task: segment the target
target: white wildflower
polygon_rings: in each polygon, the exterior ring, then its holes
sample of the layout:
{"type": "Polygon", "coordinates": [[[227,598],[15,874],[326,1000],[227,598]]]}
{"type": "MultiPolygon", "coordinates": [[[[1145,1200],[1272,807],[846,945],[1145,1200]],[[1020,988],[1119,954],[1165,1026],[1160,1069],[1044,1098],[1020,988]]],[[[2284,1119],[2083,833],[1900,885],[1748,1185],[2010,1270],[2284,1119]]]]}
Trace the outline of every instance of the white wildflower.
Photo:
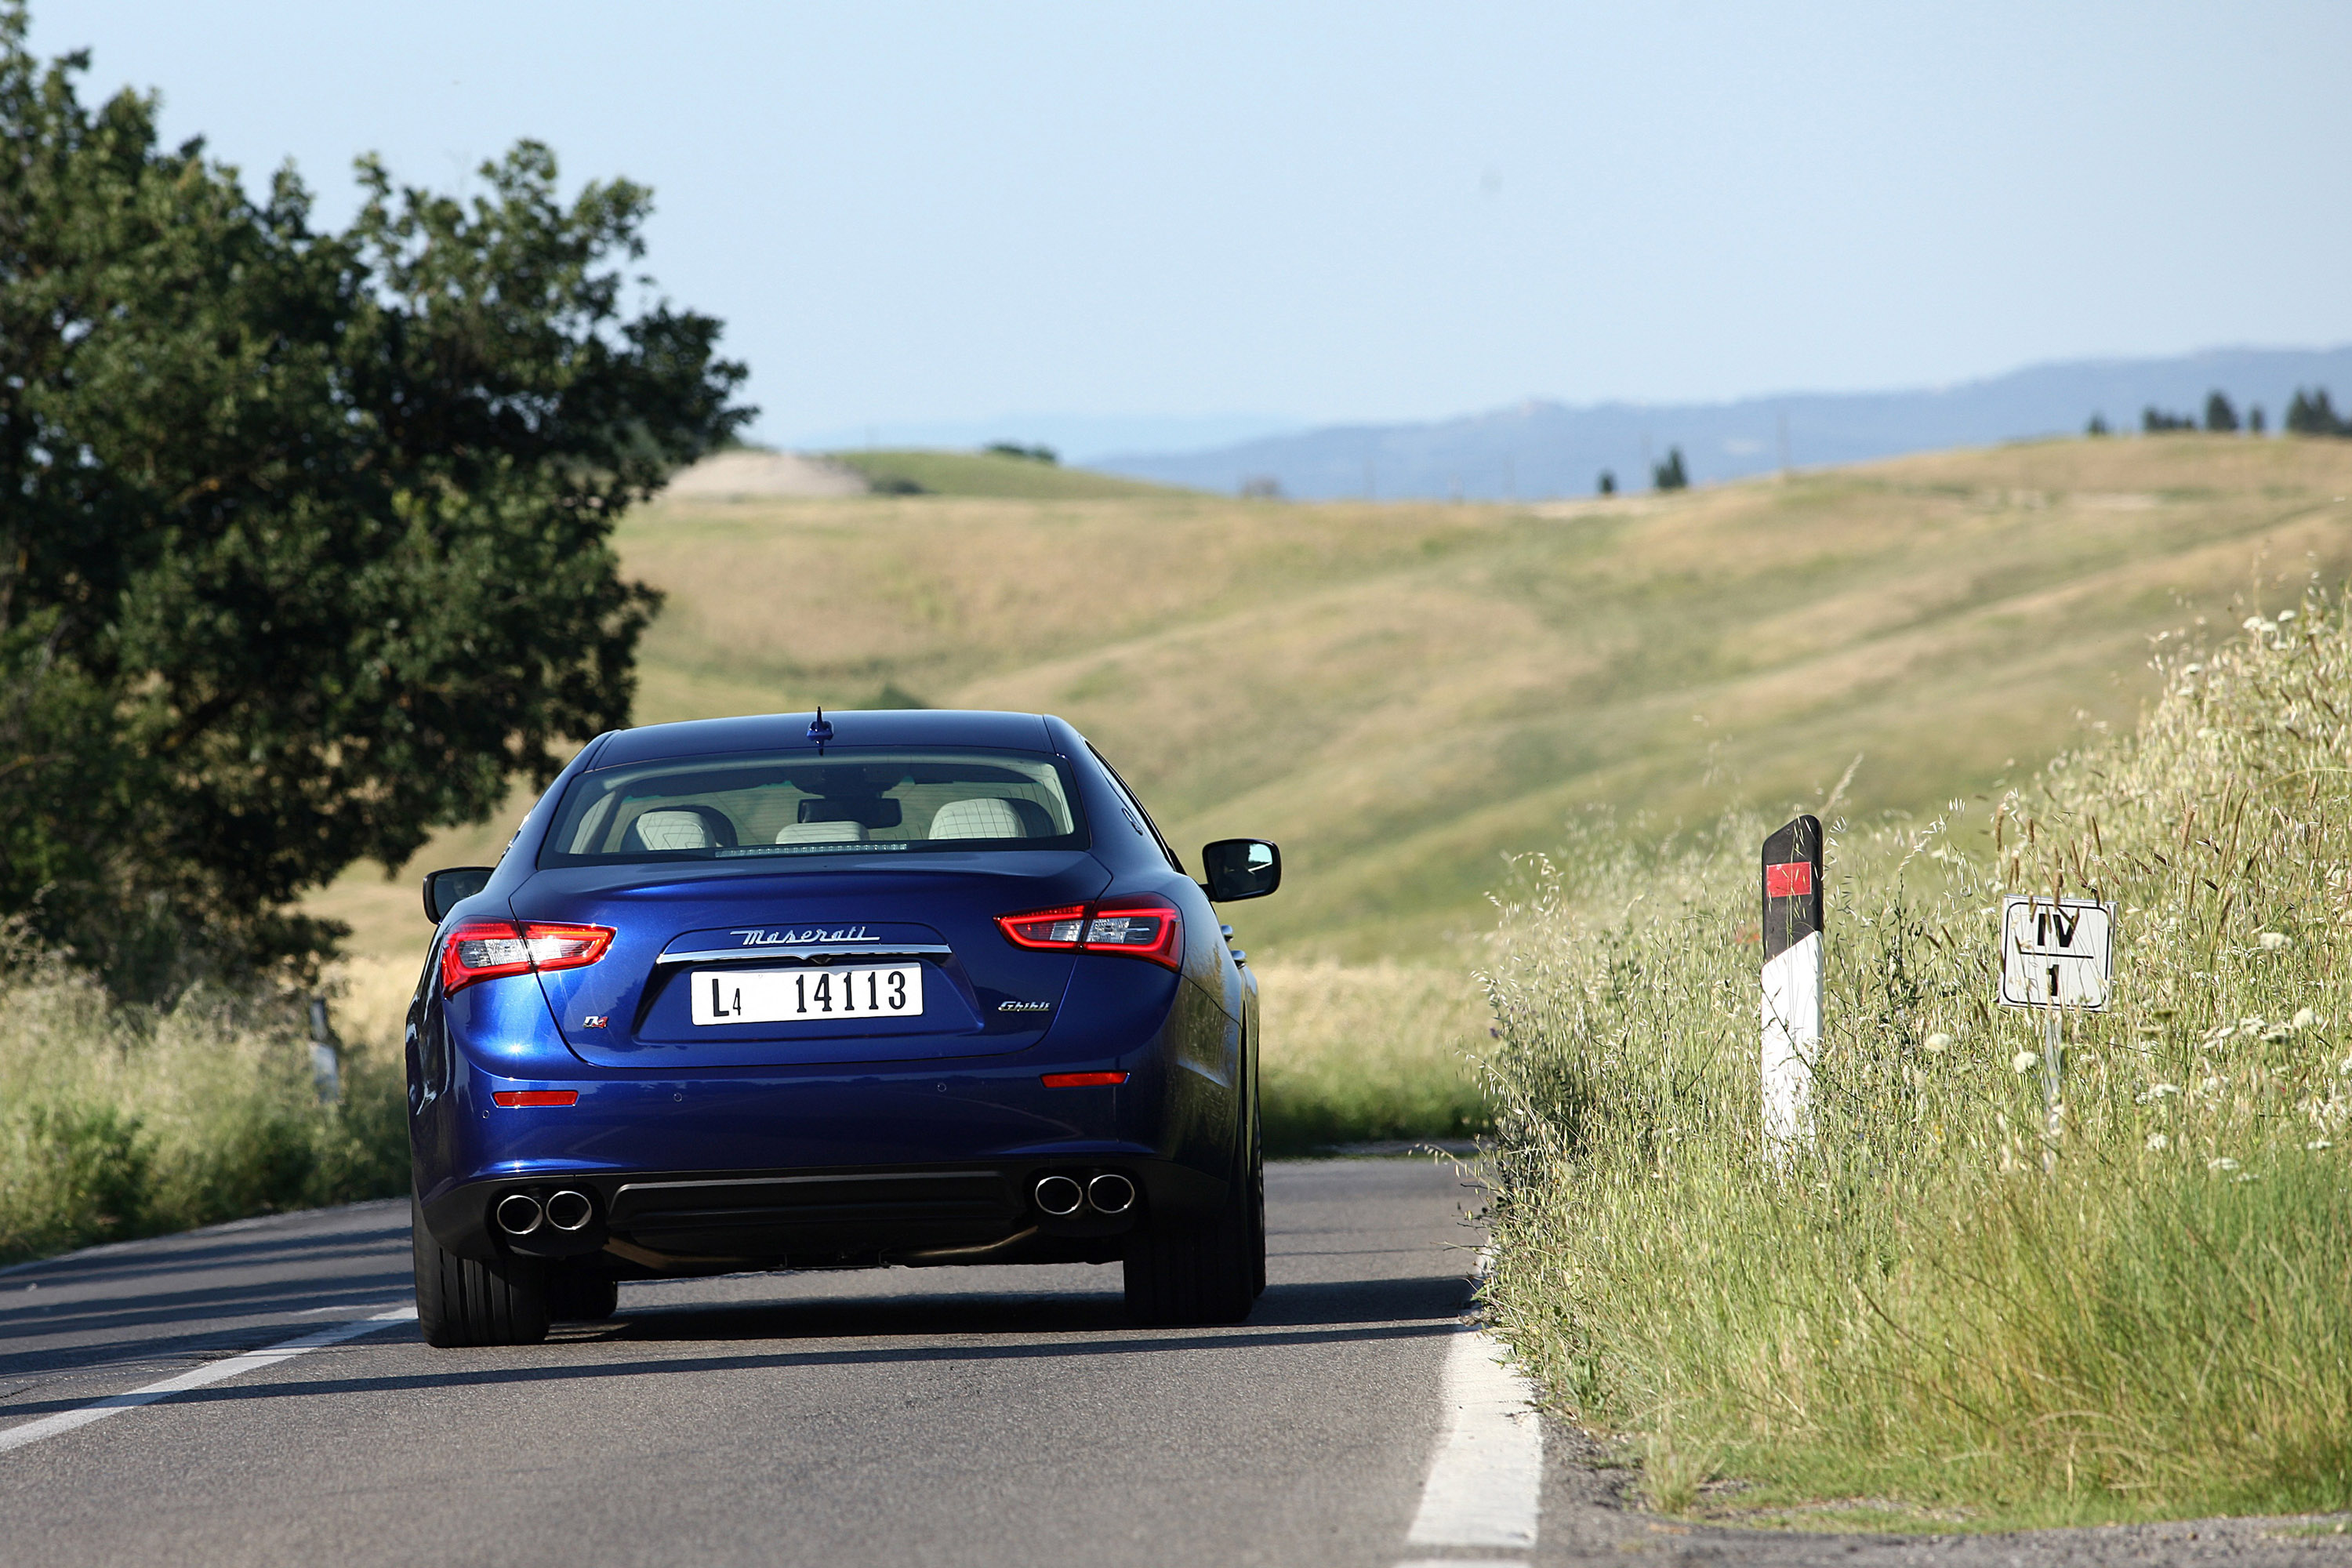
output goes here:
{"type": "Polygon", "coordinates": [[[2273,931],[2266,931],[2258,934],[2257,942],[2263,950],[2269,952],[2276,952],[2290,946],[2293,939],[2285,933],[2273,931]]]}
{"type": "Polygon", "coordinates": [[[2217,1076],[2210,1076],[2202,1079],[2199,1087],[2201,1092],[2209,1096],[2219,1094],[2224,1086],[2224,1079],[2217,1076]]]}
{"type": "Polygon", "coordinates": [[[1956,1043],[1954,1037],[1948,1033],[1937,1032],[1928,1035],[1923,1042],[1923,1048],[1930,1054],[1940,1055],[1949,1050],[1956,1043]]]}
{"type": "Polygon", "coordinates": [[[2021,1075],[2032,1070],[2041,1061],[2038,1054],[2031,1050],[2020,1050],[2011,1059],[2011,1066],[2014,1072],[2021,1075]]]}
{"type": "Polygon", "coordinates": [[[2145,1104],[2158,1102],[2168,1096],[2178,1095],[2181,1092],[2179,1086],[2169,1083],[2158,1083],[2151,1086],[2136,1099],[2135,1103],[2145,1104]]]}
{"type": "Polygon", "coordinates": [[[2155,1132],[2148,1135],[2146,1141],[2146,1148],[2152,1152],[2162,1152],[2168,1147],[2169,1140],[2164,1132],[2155,1132]]]}
{"type": "Polygon", "coordinates": [[[2216,1172],[2232,1172],[2241,1169],[2241,1163],[2237,1159],[2230,1157],[2218,1157],[2208,1161],[2209,1170],[2216,1172]]]}
{"type": "Polygon", "coordinates": [[[2289,1027],[2298,1031],[2317,1026],[2321,1021],[2315,1009],[2307,1006],[2299,1009],[2290,1021],[2289,1027]]]}
{"type": "Polygon", "coordinates": [[[2331,1141],[2325,1138],[2320,1138],[2306,1142],[2305,1146],[2307,1151],[2317,1152],[2326,1150],[2332,1146],[2331,1141]]]}

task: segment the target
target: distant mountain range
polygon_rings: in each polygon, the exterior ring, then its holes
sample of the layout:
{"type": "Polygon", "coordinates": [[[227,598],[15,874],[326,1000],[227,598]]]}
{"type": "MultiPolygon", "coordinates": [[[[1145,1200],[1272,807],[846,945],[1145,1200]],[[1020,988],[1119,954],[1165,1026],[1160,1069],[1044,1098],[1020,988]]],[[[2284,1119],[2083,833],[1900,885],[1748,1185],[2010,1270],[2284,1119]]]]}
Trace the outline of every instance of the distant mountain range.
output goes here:
{"type": "Polygon", "coordinates": [[[2339,407],[2352,402],[2352,345],[2322,351],[2221,350],[2170,358],[2060,363],[1938,389],[1860,394],[1795,394],[1714,404],[1566,405],[1539,399],[1484,414],[1430,423],[1340,426],[1256,438],[1203,450],[1124,454],[1095,458],[1090,467],[1136,478],[1225,493],[1270,483],[1295,499],[1396,498],[1534,499],[1592,494],[1604,469],[1623,491],[1651,489],[1651,467],[1678,447],[1692,483],[1735,479],[1780,468],[1836,465],[1919,451],[2082,432],[2095,413],[2119,434],[2138,430],[2145,407],[2201,418],[2209,392],[2223,391],[2242,418],[2258,404],[2274,433],[2296,388],[2329,386],[2339,407]]]}

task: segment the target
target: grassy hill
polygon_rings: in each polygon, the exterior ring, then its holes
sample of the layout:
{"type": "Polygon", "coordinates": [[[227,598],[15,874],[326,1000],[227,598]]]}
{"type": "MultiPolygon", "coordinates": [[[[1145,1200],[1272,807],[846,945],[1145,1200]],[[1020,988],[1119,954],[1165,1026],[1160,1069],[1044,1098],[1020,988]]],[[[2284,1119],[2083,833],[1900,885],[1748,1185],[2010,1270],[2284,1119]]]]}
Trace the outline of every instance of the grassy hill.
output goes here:
{"type": "Polygon", "coordinates": [[[1027,500],[1102,500],[1180,493],[1164,486],[996,453],[924,449],[863,449],[828,454],[828,459],[857,471],[878,489],[943,496],[1027,500]]]}
{"type": "MultiPolygon", "coordinates": [[[[656,504],[625,519],[618,537],[628,568],[670,595],[643,649],[641,720],[862,704],[891,687],[933,704],[1055,710],[1078,725],[1135,781],[1179,846],[1255,832],[1284,843],[1290,885],[1238,917],[1254,951],[1297,958],[1451,958],[1450,941],[1481,928],[1504,853],[1551,845],[1570,816],[1604,805],[1645,833],[1712,818],[1731,805],[1820,807],[1853,766],[1838,811],[1918,810],[2037,763],[2091,726],[2132,721],[2151,693],[2150,638],[2234,626],[2252,605],[2289,603],[2314,572],[2336,581],[2352,569],[2352,442],[2177,436],[1954,452],[1684,493],[1527,506],[1255,502],[1170,491],[1022,499],[947,495],[656,504]]],[[[362,951],[412,953],[425,934],[410,879],[357,868],[310,907],[356,921],[362,951]]],[[[491,857],[512,820],[438,841],[419,865],[491,857]]],[[[1004,458],[954,458],[1021,469],[1043,482],[1099,479],[1004,458]]]]}

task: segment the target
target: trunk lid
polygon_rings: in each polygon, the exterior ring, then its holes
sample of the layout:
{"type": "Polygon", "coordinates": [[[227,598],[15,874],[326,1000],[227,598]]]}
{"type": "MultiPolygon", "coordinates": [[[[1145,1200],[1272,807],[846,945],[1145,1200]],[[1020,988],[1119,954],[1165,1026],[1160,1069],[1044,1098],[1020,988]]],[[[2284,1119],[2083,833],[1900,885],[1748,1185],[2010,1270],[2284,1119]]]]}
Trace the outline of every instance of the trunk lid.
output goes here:
{"type": "Polygon", "coordinates": [[[1004,851],[892,860],[876,868],[842,865],[789,872],[661,865],[540,871],[515,894],[518,918],[609,925],[619,934],[599,963],[537,976],[568,1047],[596,1067],[653,1070],[902,1061],[1008,1055],[1033,1046],[1054,1022],[1076,962],[1073,953],[1017,949],[993,922],[997,915],[1091,900],[1109,879],[1084,851],[1004,851]],[[920,1013],[890,1012],[887,969],[912,967],[919,978],[920,1013]],[[822,982],[824,1007],[803,1018],[767,1018],[776,1005],[809,1007],[822,982]],[[696,979],[719,989],[719,1009],[705,997],[698,1023],[696,979]],[[848,972],[866,973],[845,1010],[838,1005],[848,972]]]}

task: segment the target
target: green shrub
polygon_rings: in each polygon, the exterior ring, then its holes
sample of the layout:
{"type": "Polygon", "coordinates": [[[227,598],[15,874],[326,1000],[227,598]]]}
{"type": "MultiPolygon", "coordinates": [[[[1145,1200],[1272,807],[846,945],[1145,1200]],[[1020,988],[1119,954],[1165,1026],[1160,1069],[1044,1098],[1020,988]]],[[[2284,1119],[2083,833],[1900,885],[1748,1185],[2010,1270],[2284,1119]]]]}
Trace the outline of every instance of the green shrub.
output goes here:
{"type": "MultiPolygon", "coordinates": [[[[2158,660],[2168,690],[2136,735],[2055,760],[2032,790],[1950,806],[1925,826],[1832,831],[1824,1038],[1815,1073],[1812,1145],[1783,1157],[1763,1148],[1758,1100],[1757,821],[1641,853],[1596,826],[1555,860],[1529,861],[1507,908],[1489,982],[1503,1036],[1492,1068],[1505,1136],[1490,1297],[1503,1328],[1564,1410],[1762,1485],[1750,1500],[1864,1497],[2015,1522],[2352,1506],[2352,1079],[2343,931],[2352,912],[2352,791],[2346,764],[2352,642],[2342,616],[2316,604],[2255,618],[2220,653],[2158,660]],[[2046,1131],[2038,1019],[1994,1007],[1996,908],[2004,890],[2102,896],[2120,906],[2113,1008],[2069,1019],[2057,1131],[2046,1131]]],[[[1655,1480],[1654,1495],[1697,1496],[1681,1474],[1655,1480]]]]}
{"type": "Polygon", "coordinates": [[[405,1189],[408,1161],[401,1063],[379,1044],[345,1047],[340,1098],[321,1104],[312,1078],[310,1044],[298,1011],[285,1003],[200,987],[169,1009],[118,1004],[89,978],[45,966],[21,967],[0,982],[0,1261],[40,1256],[90,1243],[163,1233],[259,1213],[397,1194],[405,1189]]]}

